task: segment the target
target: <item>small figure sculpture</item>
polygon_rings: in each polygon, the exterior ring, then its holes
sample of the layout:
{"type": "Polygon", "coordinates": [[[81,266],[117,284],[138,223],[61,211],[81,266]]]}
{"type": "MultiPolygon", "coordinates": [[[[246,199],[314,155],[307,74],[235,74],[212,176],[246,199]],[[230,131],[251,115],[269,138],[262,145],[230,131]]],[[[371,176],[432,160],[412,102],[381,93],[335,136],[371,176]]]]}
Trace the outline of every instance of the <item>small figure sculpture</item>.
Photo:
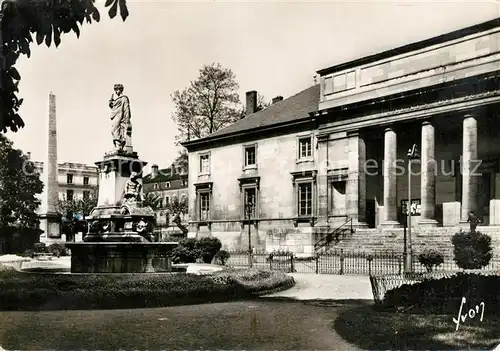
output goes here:
{"type": "Polygon", "coordinates": [[[148,225],[144,220],[144,218],[140,218],[142,219],[137,223],[136,230],[139,234],[141,234],[147,230],[148,225]]]}
{"type": "Polygon", "coordinates": [[[123,84],[115,84],[114,89],[116,96],[116,100],[113,95],[109,101],[109,106],[111,110],[112,132],[113,142],[117,151],[122,152],[127,142],[127,137],[131,137],[132,131],[130,105],[129,98],[123,94],[123,84]]]}
{"type": "Polygon", "coordinates": [[[470,211],[468,217],[467,222],[471,223],[470,224],[470,229],[471,233],[474,233],[476,230],[476,228],[481,221],[478,218],[473,211],[470,211]]]}
{"type": "Polygon", "coordinates": [[[138,181],[139,175],[137,172],[132,172],[130,176],[125,185],[124,195],[123,198],[124,198],[123,202],[126,204],[135,204],[144,201],[143,197],[142,186],[138,181]]]}

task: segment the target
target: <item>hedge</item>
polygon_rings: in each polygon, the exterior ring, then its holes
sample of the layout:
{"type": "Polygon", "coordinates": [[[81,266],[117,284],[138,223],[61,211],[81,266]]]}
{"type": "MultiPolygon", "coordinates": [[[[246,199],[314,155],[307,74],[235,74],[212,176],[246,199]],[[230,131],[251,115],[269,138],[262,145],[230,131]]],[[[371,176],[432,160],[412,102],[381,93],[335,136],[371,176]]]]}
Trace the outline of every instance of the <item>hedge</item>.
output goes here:
{"type": "Polygon", "coordinates": [[[249,298],[266,293],[287,289],[294,285],[293,278],[279,272],[264,271],[251,269],[247,270],[230,270],[218,272],[211,275],[171,274],[34,274],[11,271],[0,271],[0,310],[45,310],[92,309],[144,308],[226,301],[249,298]]]}
{"type": "Polygon", "coordinates": [[[436,279],[427,279],[415,284],[410,285],[406,284],[397,288],[388,291],[385,295],[382,304],[383,307],[401,309],[415,312],[446,313],[451,313],[456,314],[460,306],[462,298],[465,297],[467,301],[467,306],[471,305],[472,307],[484,301],[489,310],[498,310],[500,307],[500,276],[496,275],[486,275],[479,273],[459,272],[451,277],[436,279]]]}

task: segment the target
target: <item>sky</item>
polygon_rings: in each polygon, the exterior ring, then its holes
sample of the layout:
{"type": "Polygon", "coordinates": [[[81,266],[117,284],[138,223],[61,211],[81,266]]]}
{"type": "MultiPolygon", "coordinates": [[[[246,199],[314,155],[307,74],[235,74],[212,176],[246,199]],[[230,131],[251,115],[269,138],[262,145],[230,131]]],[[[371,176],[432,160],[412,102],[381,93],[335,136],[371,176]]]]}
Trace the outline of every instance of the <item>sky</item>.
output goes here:
{"type": "Polygon", "coordinates": [[[79,40],[74,33],[63,35],[59,48],[33,45],[31,58],[19,58],[17,67],[21,75],[19,96],[25,99],[19,112],[27,125],[16,133],[7,132],[16,147],[31,153],[32,160],[43,161],[46,154],[46,138],[49,91],[55,93],[57,104],[58,161],[93,164],[112,148],[108,102],[115,83],[124,84],[124,92],[130,99],[133,129],[132,143],[141,160],[164,167],[169,166],[179,152],[173,141],[178,129],[171,118],[174,109],[171,94],[186,87],[197,78],[200,69],[204,64],[218,63],[233,71],[239,84],[240,99],[244,102],[246,91],[256,90],[268,100],[280,95],[286,98],[312,85],[315,72],[323,68],[500,17],[500,1],[361,1],[298,2],[294,1],[217,1],[177,2],[164,0],[148,1],[127,1],[131,15],[124,23],[121,18],[109,19],[102,0],[97,0],[101,15],[101,23],[83,24],[79,40]]]}

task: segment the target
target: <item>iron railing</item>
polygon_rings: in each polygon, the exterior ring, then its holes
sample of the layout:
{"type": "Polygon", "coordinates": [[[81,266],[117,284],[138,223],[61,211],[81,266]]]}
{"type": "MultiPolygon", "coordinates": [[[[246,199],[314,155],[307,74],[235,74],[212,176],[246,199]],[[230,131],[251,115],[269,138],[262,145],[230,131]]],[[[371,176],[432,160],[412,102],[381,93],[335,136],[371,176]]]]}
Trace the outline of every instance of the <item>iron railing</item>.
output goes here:
{"type": "Polygon", "coordinates": [[[314,246],[315,251],[323,249],[323,251],[327,250],[332,242],[337,243],[341,241],[339,240],[345,239],[354,233],[352,218],[349,218],[345,223],[329,232],[315,243],[314,246]]]}
{"type": "MultiPolygon", "coordinates": [[[[289,273],[302,273],[325,274],[377,276],[384,275],[400,275],[404,273],[404,257],[402,252],[390,250],[379,250],[367,252],[363,250],[331,248],[327,253],[318,253],[301,257],[289,252],[277,252],[269,253],[259,252],[253,253],[253,267],[264,269],[277,270],[289,273]]],[[[441,274],[441,272],[451,272],[462,271],[453,260],[453,250],[444,253],[444,263],[433,269],[433,274],[441,274]]],[[[249,267],[247,251],[229,251],[230,257],[226,264],[235,267],[249,267]]],[[[418,262],[418,252],[413,257],[413,274],[427,273],[427,269],[418,262]]],[[[500,264],[494,256],[490,263],[482,270],[495,270],[500,264]]]]}

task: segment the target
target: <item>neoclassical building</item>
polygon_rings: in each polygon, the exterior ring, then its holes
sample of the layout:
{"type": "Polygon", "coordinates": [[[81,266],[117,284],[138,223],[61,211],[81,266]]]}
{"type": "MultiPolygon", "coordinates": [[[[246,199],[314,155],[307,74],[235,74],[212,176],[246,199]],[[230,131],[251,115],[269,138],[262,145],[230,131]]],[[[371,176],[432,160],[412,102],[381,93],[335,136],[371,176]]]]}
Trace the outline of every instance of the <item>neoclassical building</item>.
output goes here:
{"type": "Polygon", "coordinates": [[[252,247],[265,250],[284,249],[311,254],[319,237],[349,222],[360,231],[401,227],[404,222],[411,180],[412,224],[416,231],[442,227],[454,228],[465,222],[470,211],[474,211],[482,220],[482,225],[495,226],[500,225],[499,132],[500,116],[500,18],[457,31],[373,55],[319,70],[319,83],[287,99],[277,101],[265,110],[255,112],[255,92],[247,92],[247,115],[241,120],[204,138],[184,143],[189,152],[189,189],[191,232],[193,236],[216,235],[229,248],[248,249],[248,225],[250,225],[252,247]],[[250,223],[246,219],[244,205],[250,198],[255,204],[250,223]],[[420,157],[409,166],[408,150],[417,147],[420,157]]]}

